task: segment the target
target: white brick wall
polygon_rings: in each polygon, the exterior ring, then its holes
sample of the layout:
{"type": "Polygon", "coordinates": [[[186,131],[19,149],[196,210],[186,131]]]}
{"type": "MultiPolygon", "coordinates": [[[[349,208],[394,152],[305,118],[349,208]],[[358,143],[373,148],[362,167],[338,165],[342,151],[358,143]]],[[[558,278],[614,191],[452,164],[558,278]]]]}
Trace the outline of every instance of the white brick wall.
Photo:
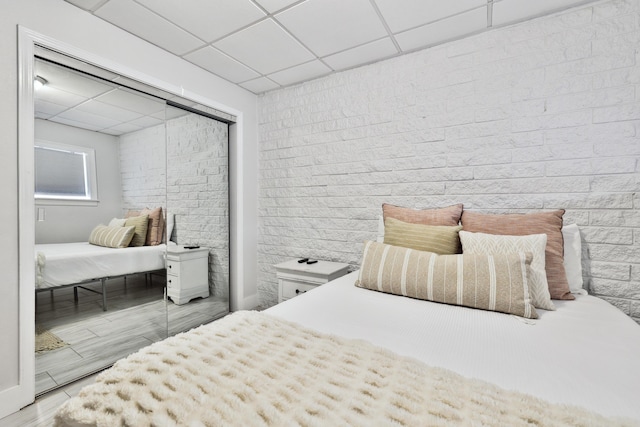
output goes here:
{"type": "Polygon", "coordinates": [[[193,244],[209,247],[209,281],[212,295],[229,298],[228,153],[228,125],[192,113],[169,121],[161,125],[120,136],[121,170],[123,187],[123,214],[131,209],[136,210],[146,207],[162,206],[167,212],[175,215],[174,241],[179,244],[193,244]]]}
{"type": "Polygon", "coordinates": [[[636,0],[600,2],[483,34],[265,94],[260,97],[259,303],[269,305],[276,302],[277,292],[273,264],[294,257],[306,256],[351,263],[355,267],[360,263],[362,241],[376,237],[377,219],[382,202],[424,208],[463,202],[466,209],[494,212],[520,212],[565,208],[565,223],[577,222],[582,231],[585,286],[640,322],[640,2],[636,0]]]}
{"type": "Polygon", "coordinates": [[[167,211],[175,215],[174,241],[180,244],[193,244],[209,247],[209,276],[210,288],[213,295],[228,298],[229,294],[229,221],[228,186],[228,125],[191,113],[167,122],[167,211]]]}

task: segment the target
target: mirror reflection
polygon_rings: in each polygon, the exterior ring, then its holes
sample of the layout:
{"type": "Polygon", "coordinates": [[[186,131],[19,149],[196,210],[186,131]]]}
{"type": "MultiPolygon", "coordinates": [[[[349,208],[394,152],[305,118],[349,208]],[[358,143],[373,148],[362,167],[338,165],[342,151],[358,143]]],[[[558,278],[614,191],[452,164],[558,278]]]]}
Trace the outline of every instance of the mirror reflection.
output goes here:
{"type": "Polygon", "coordinates": [[[165,337],[210,321],[228,313],[229,285],[228,123],[216,120],[208,112],[166,106],[170,95],[90,65],[40,49],[34,68],[39,87],[35,91],[35,104],[36,266],[36,394],[42,393],[102,369],[142,347],[165,337]]]}

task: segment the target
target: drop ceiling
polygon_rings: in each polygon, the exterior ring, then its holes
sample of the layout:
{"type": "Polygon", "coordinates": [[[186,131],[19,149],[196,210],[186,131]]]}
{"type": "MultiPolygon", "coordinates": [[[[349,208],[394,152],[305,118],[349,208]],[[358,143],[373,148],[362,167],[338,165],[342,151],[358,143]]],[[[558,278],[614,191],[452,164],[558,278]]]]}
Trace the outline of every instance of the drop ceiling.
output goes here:
{"type": "Polygon", "coordinates": [[[343,70],[374,62],[484,31],[492,27],[503,26],[589,2],[583,0],[181,0],[65,0],[216,75],[257,94],[343,70]]]}
{"type": "Polygon", "coordinates": [[[141,83],[41,47],[37,47],[34,67],[35,75],[44,79],[47,84],[34,90],[35,118],[117,136],[162,124],[167,120],[187,114],[186,110],[167,106],[166,100],[188,107],[224,121],[235,121],[235,117],[141,83]]]}

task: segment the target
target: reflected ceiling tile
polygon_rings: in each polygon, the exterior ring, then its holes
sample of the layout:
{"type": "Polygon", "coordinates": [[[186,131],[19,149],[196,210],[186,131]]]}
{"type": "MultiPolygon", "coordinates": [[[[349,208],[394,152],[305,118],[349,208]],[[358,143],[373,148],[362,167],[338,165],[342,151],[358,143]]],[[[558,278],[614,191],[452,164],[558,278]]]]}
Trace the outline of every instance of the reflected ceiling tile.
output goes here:
{"type": "Polygon", "coordinates": [[[49,102],[69,108],[73,107],[83,102],[86,98],[79,95],[73,94],[47,85],[35,91],[34,99],[37,101],[49,102]]]}
{"type": "Polygon", "coordinates": [[[440,19],[464,12],[487,4],[487,0],[457,0],[453,1],[431,0],[375,0],[382,15],[392,32],[395,33],[436,21],[440,19]]]}
{"type": "Polygon", "coordinates": [[[296,2],[298,0],[256,0],[258,4],[265,8],[268,12],[273,13],[296,2]]]}
{"type": "Polygon", "coordinates": [[[538,0],[534,1],[520,0],[503,0],[494,2],[493,7],[493,13],[492,22],[493,26],[497,26],[515,22],[534,17],[557,10],[569,7],[577,4],[584,3],[584,1],[576,0],[538,0]]]}
{"type": "Polygon", "coordinates": [[[293,67],[286,70],[281,71],[268,75],[269,78],[281,85],[287,85],[300,82],[306,80],[308,80],[330,73],[332,70],[318,60],[293,67]]]}
{"type": "Polygon", "coordinates": [[[103,128],[103,127],[88,123],[76,121],[58,116],[56,116],[49,119],[51,121],[71,126],[75,127],[94,131],[98,131],[103,128]]]}
{"type": "Polygon", "coordinates": [[[44,93],[51,89],[56,89],[81,96],[87,98],[91,98],[113,89],[111,85],[101,82],[93,78],[83,76],[77,72],[48,63],[41,61],[37,61],[34,66],[36,75],[40,76],[46,79],[48,83],[42,88],[44,93]]]}
{"type": "Polygon", "coordinates": [[[43,113],[49,115],[55,115],[60,113],[68,109],[69,107],[51,102],[42,100],[38,100],[35,104],[35,108],[36,112],[43,113]]]}
{"type": "Polygon", "coordinates": [[[458,15],[401,33],[395,36],[396,40],[403,51],[408,51],[432,45],[461,37],[483,30],[487,28],[487,11],[485,6],[481,8],[458,15]]]}
{"type": "Polygon", "coordinates": [[[94,100],[91,100],[83,104],[82,104],[75,108],[77,110],[86,112],[105,117],[119,121],[130,121],[141,117],[141,114],[119,107],[94,100]]]}
{"type": "Polygon", "coordinates": [[[242,83],[239,85],[250,91],[257,94],[280,87],[280,86],[271,80],[262,76],[261,78],[256,79],[242,83]]]}
{"type": "Polygon", "coordinates": [[[163,124],[163,120],[160,120],[156,118],[149,116],[144,116],[129,122],[127,123],[133,125],[143,128],[160,125],[161,124],[163,124]]]}
{"type": "Polygon", "coordinates": [[[259,74],[248,68],[244,65],[216,49],[212,47],[208,46],[184,56],[185,59],[209,71],[235,83],[259,77],[259,74]]]}
{"type": "Polygon", "coordinates": [[[113,126],[117,125],[120,121],[114,119],[90,113],[76,109],[72,109],[64,112],[58,115],[57,118],[74,121],[80,123],[85,123],[91,126],[99,129],[113,126]]]}
{"type": "Polygon", "coordinates": [[[142,128],[129,123],[124,123],[106,129],[105,131],[109,131],[109,133],[115,132],[119,132],[118,135],[137,131],[142,129],[142,128]]]}
{"type": "Polygon", "coordinates": [[[378,15],[372,6],[369,0],[351,0],[347,2],[343,0],[309,0],[293,7],[277,15],[276,18],[296,37],[318,56],[324,56],[384,37],[387,33],[378,15]]]}
{"type": "Polygon", "coordinates": [[[398,51],[394,44],[390,38],[385,38],[380,40],[323,58],[324,61],[336,70],[341,70],[369,63],[395,55],[398,51]]]}
{"type": "Polygon", "coordinates": [[[184,28],[205,41],[210,42],[259,20],[267,15],[249,0],[218,0],[214,1],[208,0],[137,0],[142,4],[174,23],[184,28]]]}
{"type": "Polygon", "coordinates": [[[144,39],[177,55],[181,55],[202,45],[203,42],[175,25],[170,23],[146,8],[130,0],[111,0],[94,12],[96,15],[144,39]]]}
{"type": "Polygon", "coordinates": [[[45,120],[50,118],[54,116],[51,114],[50,114],[36,110],[34,113],[34,117],[37,119],[43,119],[45,120]]]}
{"type": "Polygon", "coordinates": [[[93,10],[99,5],[105,1],[103,0],[64,0],[72,4],[85,10],[93,10]]]}
{"type": "Polygon", "coordinates": [[[223,39],[213,45],[230,56],[263,74],[266,74],[312,60],[315,57],[272,20],[268,19],[223,39]]]}
{"type": "Polygon", "coordinates": [[[143,115],[151,115],[163,111],[165,107],[165,103],[159,100],[139,94],[135,94],[123,89],[118,89],[97,98],[100,101],[114,106],[126,105],[129,110],[137,112],[143,115]]]}

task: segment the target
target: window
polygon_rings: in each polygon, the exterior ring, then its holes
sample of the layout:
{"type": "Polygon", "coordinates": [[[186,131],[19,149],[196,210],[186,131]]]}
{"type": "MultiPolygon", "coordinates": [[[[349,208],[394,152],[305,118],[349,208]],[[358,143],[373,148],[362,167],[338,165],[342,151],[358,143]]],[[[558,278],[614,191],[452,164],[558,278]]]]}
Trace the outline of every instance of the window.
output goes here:
{"type": "Polygon", "coordinates": [[[95,151],[90,148],[66,145],[44,141],[36,141],[35,148],[35,199],[46,199],[76,201],[97,201],[97,190],[95,158],[95,151]]]}

